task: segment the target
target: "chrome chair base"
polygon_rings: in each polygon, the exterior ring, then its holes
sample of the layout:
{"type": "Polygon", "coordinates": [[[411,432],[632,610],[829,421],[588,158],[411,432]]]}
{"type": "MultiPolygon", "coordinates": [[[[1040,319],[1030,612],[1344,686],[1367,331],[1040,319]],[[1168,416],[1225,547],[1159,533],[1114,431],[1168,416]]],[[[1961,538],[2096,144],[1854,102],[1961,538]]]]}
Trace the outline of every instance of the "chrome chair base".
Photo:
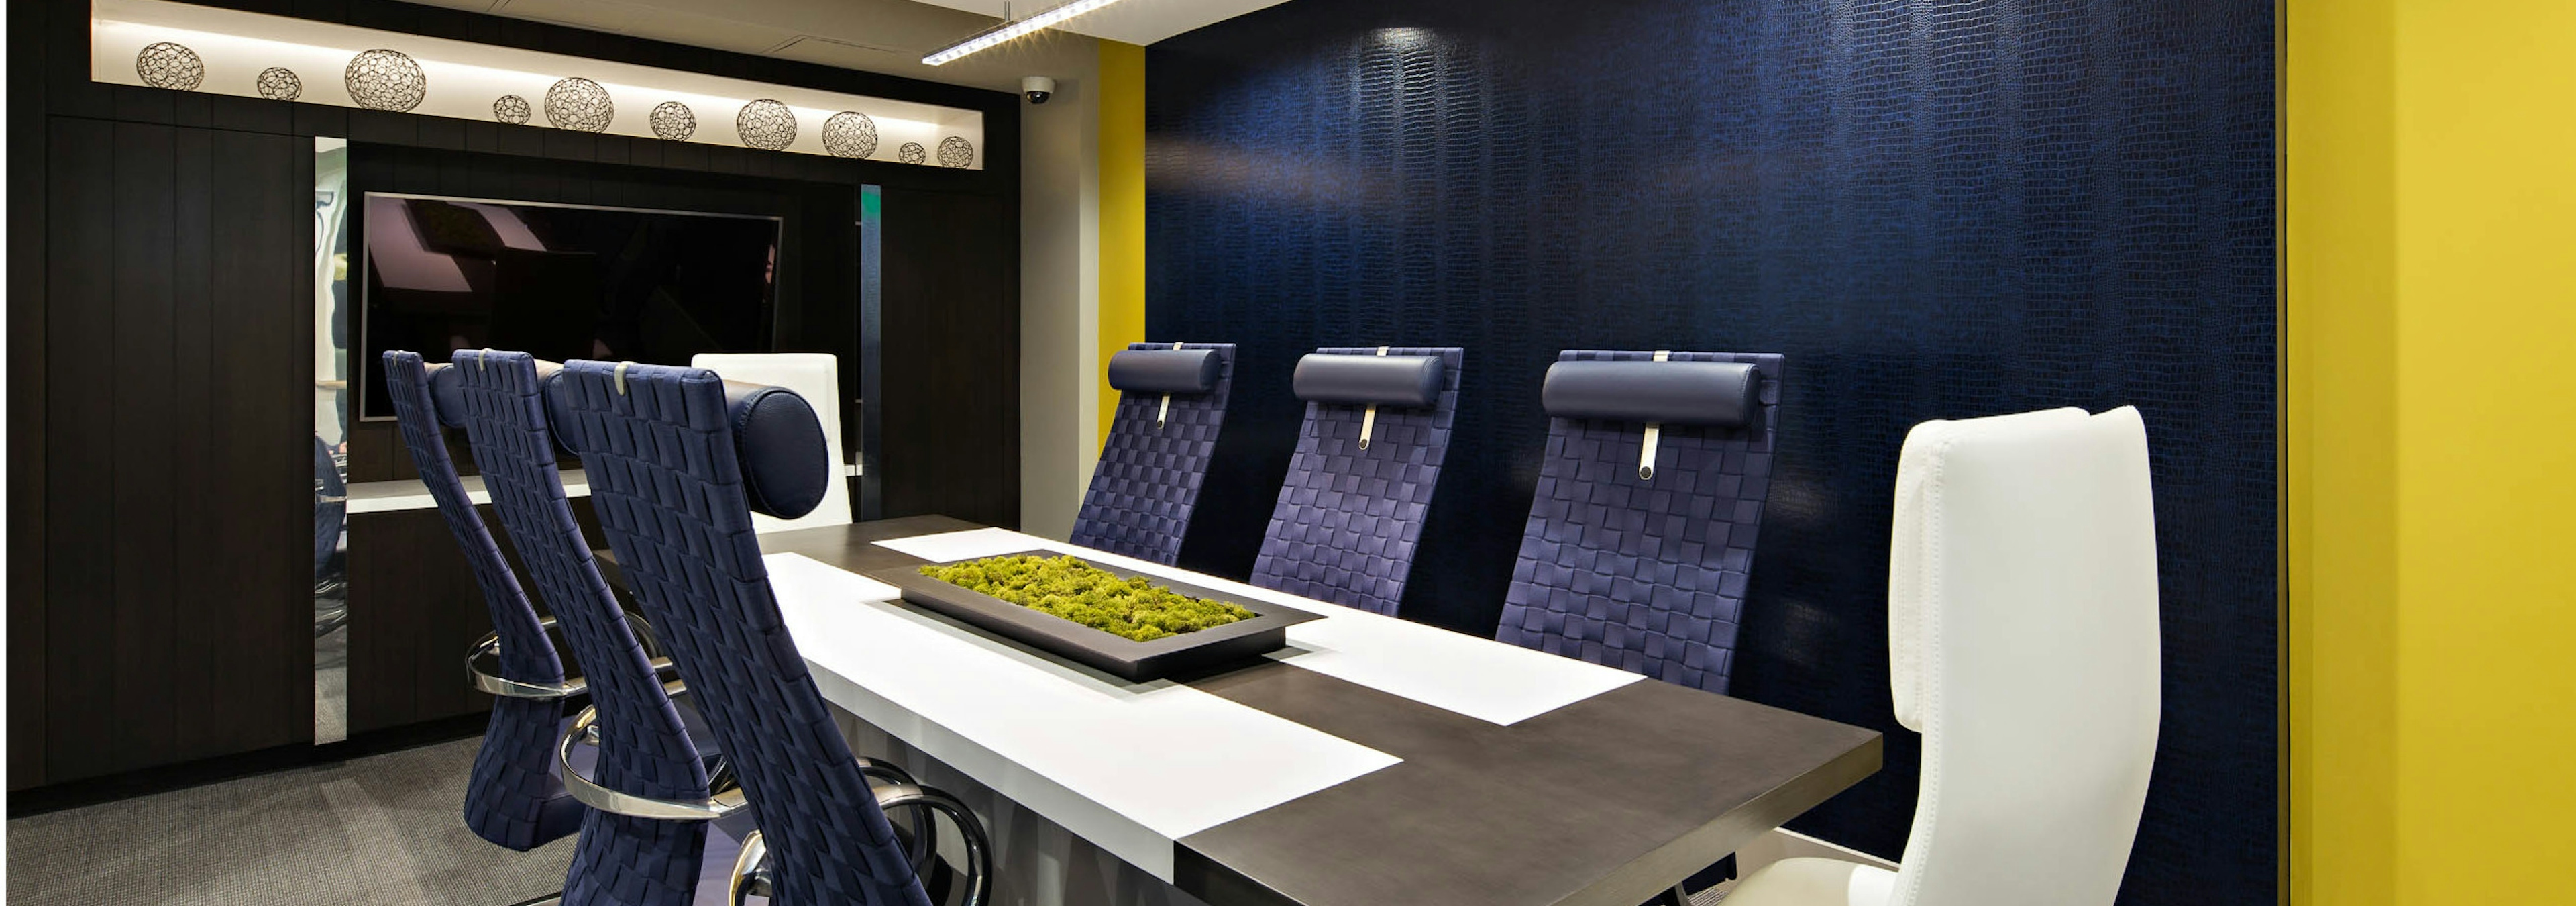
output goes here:
{"type": "MultiPolygon", "coordinates": [[[[883,783],[872,788],[881,811],[911,815],[912,867],[917,876],[929,872],[945,876],[945,864],[938,859],[935,819],[944,816],[954,825],[967,851],[965,870],[966,895],[960,906],[985,906],[991,883],[990,848],[982,823],[963,802],[940,790],[919,785],[907,771],[891,763],[858,756],[855,760],[863,776],[883,783]]],[[[596,706],[581,710],[558,739],[556,753],[561,781],[574,799],[597,810],[625,816],[674,821],[720,821],[748,809],[747,795],[737,784],[716,784],[709,798],[691,800],[668,800],[632,795],[600,785],[577,767],[573,756],[577,747],[599,745],[596,706]]],[[[761,831],[753,830],[743,839],[729,883],[728,902],[743,906],[748,896],[769,896],[771,878],[765,861],[767,850],[761,831]]],[[[686,690],[676,679],[665,686],[675,696],[686,690]]],[[[542,901],[550,906],[559,896],[542,901]]],[[[519,906],[539,906],[538,900],[519,906]]]]}

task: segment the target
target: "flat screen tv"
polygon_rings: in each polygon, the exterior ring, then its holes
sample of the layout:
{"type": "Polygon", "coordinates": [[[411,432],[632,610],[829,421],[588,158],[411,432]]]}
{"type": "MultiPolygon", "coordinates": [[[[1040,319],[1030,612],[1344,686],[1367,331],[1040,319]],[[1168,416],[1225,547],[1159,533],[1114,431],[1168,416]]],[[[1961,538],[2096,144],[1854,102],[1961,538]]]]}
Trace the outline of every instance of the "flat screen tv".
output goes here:
{"type": "Polygon", "coordinates": [[[763,352],[772,350],[780,228],[779,218],[378,193],[366,193],[363,208],[363,291],[361,413],[366,419],[390,418],[393,408],[379,387],[383,351],[417,350],[432,362],[447,361],[451,350],[489,348],[527,351],[544,360],[595,359],[682,365],[701,352],[763,352]]]}

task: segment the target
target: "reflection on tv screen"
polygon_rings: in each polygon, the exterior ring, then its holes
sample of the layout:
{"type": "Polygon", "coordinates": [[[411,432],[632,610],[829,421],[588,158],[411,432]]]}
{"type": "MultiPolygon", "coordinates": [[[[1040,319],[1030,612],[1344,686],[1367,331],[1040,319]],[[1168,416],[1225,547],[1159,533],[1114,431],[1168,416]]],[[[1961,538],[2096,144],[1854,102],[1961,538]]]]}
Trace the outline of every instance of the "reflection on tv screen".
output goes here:
{"type": "Polygon", "coordinates": [[[779,224],[776,218],[572,206],[368,193],[362,210],[365,257],[362,406],[365,417],[390,417],[393,409],[381,393],[367,392],[381,375],[384,350],[417,350],[432,362],[446,362],[452,350],[490,348],[526,351],[553,362],[581,358],[681,365],[702,352],[763,352],[772,349],[779,224]]]}

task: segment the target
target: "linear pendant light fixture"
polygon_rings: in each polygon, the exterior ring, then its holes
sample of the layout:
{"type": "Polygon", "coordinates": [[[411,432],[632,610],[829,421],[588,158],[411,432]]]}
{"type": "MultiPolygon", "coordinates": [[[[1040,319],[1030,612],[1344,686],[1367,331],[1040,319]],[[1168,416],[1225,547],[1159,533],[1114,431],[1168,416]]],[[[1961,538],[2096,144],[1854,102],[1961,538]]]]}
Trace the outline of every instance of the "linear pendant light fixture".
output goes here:
{"type": "Polygon", "coordinates": [[[937,66],[1027,35],[1111,4],[1117,0],[1069,0],[1063,3],[1016,21],[1006,21],[946,48],[934,52],[921,59],[925,65],[937,66]]]}

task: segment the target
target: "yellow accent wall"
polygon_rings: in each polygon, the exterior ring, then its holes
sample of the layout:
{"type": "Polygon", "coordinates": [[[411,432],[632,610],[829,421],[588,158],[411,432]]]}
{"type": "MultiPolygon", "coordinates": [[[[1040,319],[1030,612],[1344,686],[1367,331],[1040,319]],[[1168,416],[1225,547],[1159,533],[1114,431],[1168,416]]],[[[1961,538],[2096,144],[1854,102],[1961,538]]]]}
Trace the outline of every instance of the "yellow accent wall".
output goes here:
{"type": "Polygon", "coordinates": [[[1095,378],[1099,383],[1098,435],[1105,443],[1119,395],[1107,386],[1105,370],[1110,356],[1131,343],[1144,341],[1145,263],[1145,54],[1141,46],[1105,40],[1100,42],[1099,205],[1099,367],[1095,378]]]}
{"type": "Polygon", "coordinates": [[[2288,611],[2292,902],[2323,905],[2539,903],[2565,898],[2567,855],[2576,845],[2576,483],[2576,114],[2576,3],[2549,0],[2289,0],[2284,21],[2285,570],[2288,611]]]}
{"type": "Polygon", "coordinates": [[[2397,514],[2396,887],[2400,904],[2543,902],[2571,898],[2566,868],[2576,860],[2576,579],[2576,256],[2576,4],[2565,0],[2401,0],[2396,21],[2396,160],[2397,514]]]}
{"type": "Polygon", "coordinates": [[[2394,770],[2395,634],[2396,344],[2393,0],[2290,0],[2284,25],[2283,148],[2283,459],[2288,711],[2289,853],[2293,904],[2391,905],[2395,847],[2394,770]]]}

